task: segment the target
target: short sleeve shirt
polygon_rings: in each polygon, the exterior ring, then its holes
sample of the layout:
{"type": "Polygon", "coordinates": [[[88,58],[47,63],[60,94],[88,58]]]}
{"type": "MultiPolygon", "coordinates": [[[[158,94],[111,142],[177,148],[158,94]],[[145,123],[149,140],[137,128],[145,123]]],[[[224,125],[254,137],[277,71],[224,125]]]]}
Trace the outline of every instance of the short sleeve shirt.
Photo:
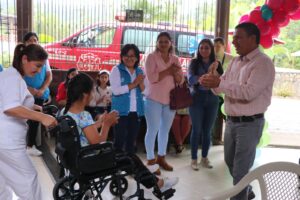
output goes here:
{"type": "Polygon", "coordinates": [[[72,112],[67,112],[66,114],[74,119],[77,125],[78,132],[80,137],[80,142],[82,147],[90,145],[90,144],[87,139],[84,132],[83,133],[83,129],[89,126],[94,124],[94,121],[90,113],[86,111],[84,111],[77,114],[71,113],[72,112]]]}
{"type": "MultiPolygon", "coordinates": [[[[25,76],[24,79],[26,83],[28,86],[36,89],[40,89],[43,85],[45,81],[47,76],[47,72],[51,72],[51,68],[50,67],[49,62],[47,59],[44,65],[43,65],[41,70],[40,72],[35,74],[33,77],[25,76]]],[[[43,96],[41,98],[45,100],[49,99],[50,91],[48,87],[44,92],[43,96]]]]}
{"type": "Polygon", "coordinates": [[[7,149],[17,149],[26,147],[26,142],[27,126],[26,119],[18,118],[7,115],[5,113],[7,110],[21,106],[24,106],[32,110],[34,103],[34,99],[28,90],[25,82],[20,74],[13,66],[4,71],[0,73],[0,78],[1,82],[0,87],[0,148],[7,149]]]}

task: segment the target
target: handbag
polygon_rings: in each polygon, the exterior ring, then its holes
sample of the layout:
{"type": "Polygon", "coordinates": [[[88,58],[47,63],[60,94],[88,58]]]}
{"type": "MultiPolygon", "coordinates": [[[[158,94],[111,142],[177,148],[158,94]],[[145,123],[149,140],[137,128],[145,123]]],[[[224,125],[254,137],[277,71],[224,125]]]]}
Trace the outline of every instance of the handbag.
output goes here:
{"type": "Polygon", "coordinates": [[[175,110],[189,107],[193,103],[193,99],[187,84],[188,83],[184,82],[181,87],[180,85],[175,83],[175,88],[170,91],[170,108],[171,110],[175,110]]]}

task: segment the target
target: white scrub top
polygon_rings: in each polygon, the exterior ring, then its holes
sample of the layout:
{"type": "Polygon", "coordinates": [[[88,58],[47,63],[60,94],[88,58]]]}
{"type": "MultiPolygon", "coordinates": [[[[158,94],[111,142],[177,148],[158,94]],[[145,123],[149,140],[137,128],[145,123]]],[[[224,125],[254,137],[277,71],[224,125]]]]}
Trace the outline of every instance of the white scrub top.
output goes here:
{"type": "Polygon", "coordinates": [[[4,71],[0,73],[0,149],[16,149],[25,148],[26,146],[27,122],[26,124],[27,119],[23,119],[9,116],[4,113],[4,111],[20,106],[24,106],[32,109],[34,104],[34,99],[28,90],[25,82],[20,74],[13,66],[4,71]]]}

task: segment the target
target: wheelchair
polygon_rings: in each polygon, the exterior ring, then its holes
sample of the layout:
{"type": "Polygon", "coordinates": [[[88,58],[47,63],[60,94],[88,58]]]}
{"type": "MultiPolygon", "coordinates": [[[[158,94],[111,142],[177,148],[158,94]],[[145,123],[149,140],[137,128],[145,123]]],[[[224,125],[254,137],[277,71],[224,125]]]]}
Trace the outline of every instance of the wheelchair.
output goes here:
{"type": "MultiPolygon", "coordinates": [[[[149,178],[142,172],[137,172],[135,169],[135,165],[130,157],[125,153],[115,151],[111,142],[107,142],[81,147],[80,142],[80,137],[77,128],[76,122],[69,116],[62,116],[57,118],[58,120],[58,125],[50,131],[56,133],[56,144],[55,151],[58,156],[60,162],[66,172],[64,177],[61,178],[55,185],[53,189],[53,198],[56,200],[77,200],[102,199],[104,198],[100,195],[109,183],[109,190],[113,196],[117,196],[121,200],[123,199],[123,194],[127,191],[128,183],[126,176],[130,175],[133,176],[136,181],[136,190],[134,194],[126,198],[126,200],[136,198],[139,200],[145,200],[144,195],[144,191],[140,186],[142,179],[149,178]],[[124,166],[117,165],[121,162],[126,163],[124,166]]],[[[175,189],[170,189],[162,193],[156,184],[153,188],[153,194],[159,199],[169,199],[174,195],[175,189]]]]}

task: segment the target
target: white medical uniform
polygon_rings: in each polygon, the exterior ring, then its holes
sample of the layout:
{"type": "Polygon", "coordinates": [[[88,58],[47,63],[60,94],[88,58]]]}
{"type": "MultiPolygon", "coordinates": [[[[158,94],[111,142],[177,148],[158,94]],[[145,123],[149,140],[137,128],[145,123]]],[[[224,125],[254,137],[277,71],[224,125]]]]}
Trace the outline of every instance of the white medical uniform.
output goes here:
{"type": "Polygon", "coordinates": [[[12,200],[12,189],[21,200],[42,200],[41,190],[38,181],[37,173],[31,161],[26,152],[26,141],[27,127],[26,120],[9,116],[4,113],[7,110],[20,106],[24,106],[32,109],[34,104],[34,99],[28,90],[25,82],[19,72],[15,68],[11,67],[0,73],[0,200],[12,200]]]}

